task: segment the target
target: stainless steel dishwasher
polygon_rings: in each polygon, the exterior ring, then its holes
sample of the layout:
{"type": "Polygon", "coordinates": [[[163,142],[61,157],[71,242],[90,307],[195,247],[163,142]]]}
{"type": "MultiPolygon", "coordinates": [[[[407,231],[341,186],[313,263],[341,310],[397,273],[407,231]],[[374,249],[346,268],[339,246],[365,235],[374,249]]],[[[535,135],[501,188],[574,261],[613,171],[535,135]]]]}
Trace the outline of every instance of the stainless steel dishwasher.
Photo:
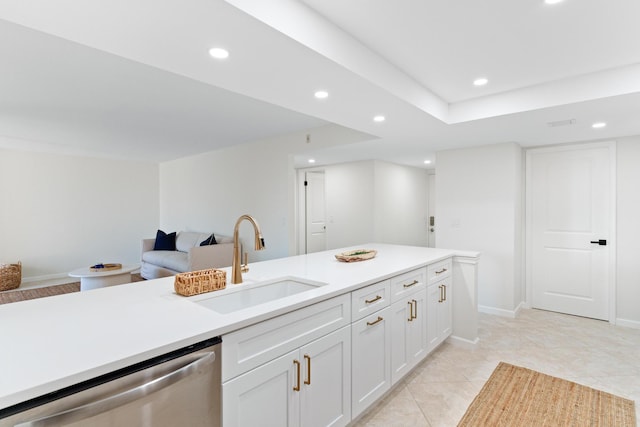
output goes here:
{"type": "Polygon", "coordinates": [[[0,426],[38,427],[42,426],[115,427],[143,426],[154,427],[197,426],[221,427],[221,339],[217,337],[81,383],[11,407],[0,410],[0,426]]]}

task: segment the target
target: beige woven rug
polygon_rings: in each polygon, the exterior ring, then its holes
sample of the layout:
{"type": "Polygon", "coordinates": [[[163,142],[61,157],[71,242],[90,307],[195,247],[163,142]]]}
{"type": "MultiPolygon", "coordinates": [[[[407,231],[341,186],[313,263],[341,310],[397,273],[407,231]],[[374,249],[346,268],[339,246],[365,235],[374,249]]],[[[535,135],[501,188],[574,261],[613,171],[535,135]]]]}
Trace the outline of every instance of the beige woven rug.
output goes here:
{"type": "Polygon", "coordinates": [[[459,423],[458,427],[481,426],[567,426],[636,427],[634,402],[620,397],[572,382],[501,362],[476,397],[459,423]]]}

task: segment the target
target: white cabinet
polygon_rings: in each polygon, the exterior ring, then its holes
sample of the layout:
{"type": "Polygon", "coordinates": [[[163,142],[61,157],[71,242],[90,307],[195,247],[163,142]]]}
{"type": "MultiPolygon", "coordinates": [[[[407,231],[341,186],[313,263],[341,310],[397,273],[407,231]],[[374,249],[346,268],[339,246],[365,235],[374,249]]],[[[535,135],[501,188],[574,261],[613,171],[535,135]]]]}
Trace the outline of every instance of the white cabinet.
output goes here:
{"type": "Polygon", "coordinates": [[[223,426],[292,426],[311,427],[347,425],[380,398],[423,359],[433,349],[451,334],[452,323],[451,296],[451,259],[443,259],[434,264],[407,272],[336,297],[253,325],[223,336],[223,426]]]}
{"type": "Polygon", "coordinates": [[[315,427],[326,426],[345,426],[351,421],[351,391],[350,387],[351,369],[351,341],[350,326],[342,328],[228,381],[223,384],[223,425],[243,427],[268,426],[278,427],[291,426],[315,427]]]}
{"type": "Polygon", "coordinates": [[[223,426],[275,426],[279,427],[292,426],[345,426],[351,421],[351,299],[349,293],[256,324],[223,336],[222,354],[223,378],[222,394],[223,426]]]}
{"type": "Polygon", "coordinates": [[[352,292],[351,295],[352,306],[351,310],[352,316],[352,321],[355,321],[373,313],[385,307],[389,306],[391,300],[390,296],[391,290],[391,280],[386,280],[365,287],[352,292]]]}
{"type": "Polygon", "coordinates": [[[452,294],[451,277],[446,278],[438,281],[428,287],[427,292],[427,329],[428,351],[430,352],[446,339],[451,334],[452,328],[452,315],[451,302],[452,294]]]}
{"type": "Polygon", "coordinates": [[[357,416],[386,392],[391,387],[391,310],[389,306],[376,312],[352,324],[352,418],[357,416]]]}
{"type": "Polygon", "coordinates": [[[423,288],[392,304],[391,309],[391,322],[392,326],[391,341],[392,383],[393,385],[420,362],[427,355],[427,324],[426,311],[427,295],[423,288]]]}
{"type": "Polygon", "coordinates": [[[351,420],[351,328],[348,326],[300,348],[301,376],[302,382],[300,393],[300,418],[302,427],[346,426],[351,420]]]}
{"type": "Polygon", "coordinates": [[[350,294],[344,294],[280,316],[258,323],[223,336],[222,357],[222,382],[226,381],[272,360],[342,327],[351,324],[351,299],[350,294]]]}
{"type": "Polygon", "coordinates": [[[298,357],[298,352],[294,351],[276,359],[223,384],[222,389],[223,395],[222,412],[223,426],[263,426],[268,427],[299,426],[299,394],[291,392],[296,382],[296,373],[292,361],[298,357]]]}
{"type": "Polygon", "coordinates": [[[424,267],[397,276],[391,279],[391,292],[392,296],[391,315],[392,332],[391,339],[392,384],[394,384],[414,367],[425,357],[427,352],[426,315],[426,279],[427,271],[424,267]]]}

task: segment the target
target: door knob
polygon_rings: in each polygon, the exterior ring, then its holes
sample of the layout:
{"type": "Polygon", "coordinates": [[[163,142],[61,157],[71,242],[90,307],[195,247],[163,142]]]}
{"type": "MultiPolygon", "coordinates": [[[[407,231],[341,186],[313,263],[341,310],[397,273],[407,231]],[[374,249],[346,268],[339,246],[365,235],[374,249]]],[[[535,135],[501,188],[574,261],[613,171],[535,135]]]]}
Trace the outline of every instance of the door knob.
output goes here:
{"type": "Polygon", "coordinates": [[[607,241],[603,239],[601,239],[596,241],[592,241],[589,243],[593,244],[597,244],[603,246],[607,245],[607,241]]]}

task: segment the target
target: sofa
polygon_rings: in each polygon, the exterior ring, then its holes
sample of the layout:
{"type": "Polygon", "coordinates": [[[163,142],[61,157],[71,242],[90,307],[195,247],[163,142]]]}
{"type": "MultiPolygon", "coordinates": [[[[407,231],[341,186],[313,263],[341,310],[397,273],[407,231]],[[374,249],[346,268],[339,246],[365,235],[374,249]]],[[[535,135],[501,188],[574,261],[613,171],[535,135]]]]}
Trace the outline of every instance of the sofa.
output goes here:
{"type": "Polygon", "coordinates": [[[142,240],[141,267],[141,276],[146,279],[152,279],[170,276],[183,272],[232,266],[233,257],[233,238],[212,233],[204,233],[188,231],[182,231],[167,235],[159,230],[155,238],[142,240]],[[175,251],[171,245],[167,251],[167,245],[156,245],[156,238],[166,244],[166,236],[175,237],[175,251]]]}

